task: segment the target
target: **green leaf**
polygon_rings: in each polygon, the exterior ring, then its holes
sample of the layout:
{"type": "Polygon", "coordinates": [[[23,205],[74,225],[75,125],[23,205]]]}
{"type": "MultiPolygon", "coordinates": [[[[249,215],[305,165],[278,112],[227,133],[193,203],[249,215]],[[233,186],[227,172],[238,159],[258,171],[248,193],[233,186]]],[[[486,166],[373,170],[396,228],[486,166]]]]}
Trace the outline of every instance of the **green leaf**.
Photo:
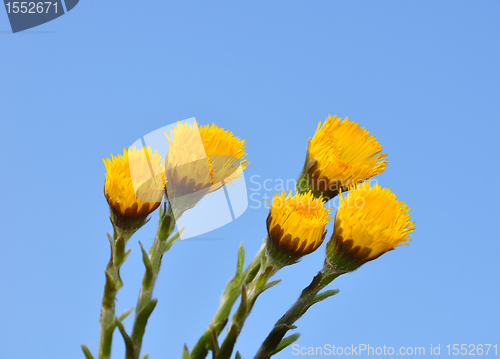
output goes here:
{"type": "Polygon", "coordinates": [[[241,275],[243,271],[245,255],[244,245],[243,242],[241,242],[239,247],[237,261],[236,275],[235,278],[239,278],[241,275]]]}
{"type": "Polygon", "coordinates": [[[212,326],[209,327],[210,333],[210,346],[213,353],[213,356],[216,357],[218,353],[219,349],[218,339],[217,338],[217,334],[212,326]]]}
{"type": "Polygon", "coordinates": [[[255,358],[259,358],[260,359],[264,358],[269,359],[272,352],[276,350],[280,345],[284,337],[288,331],[296,328],[296,326],[288,324],[281,324],[277,323],[273,328],[267,337],[262,344],[261,348],[260,348],[259,352],[255,358]]]}
{"type": "Polygon", "coordinates": [[[166,214],[162,219],[159,230],[158,234],[158,238],[161,242],[165,241],[170,234],[173,229],[174,221],[175,221],[172,215],[168,214],[166,214]]]}
{"type": "Polygon", "coordinates": [[[281,282],[281,279],[277,280],[267,283],[263,288],[262,287],[261,293],[266,290],[276,285],[281,282]]]}
{"type": "Polygon", "coordinates": [[[151,262],[147,253],[144,249],[142,243],[139,241],[142,253],[143,261],[146,269],[145,274],[143,280],[143,285],[146,290],[147,290],[151,287],[153,278],[153,271],[151,262]]]}
{"type": "Polygon", "coordinates": [[[148,359],[149,358],[149,354],[147,353],[146,353],[140,358],[143,359],[148,359]]]}
{"type": "Polygon", "coordinates": [[[87,348],[85,344],[82,344],[81,347],[86,359],[94,359],[88,348],[87,348]]]}
{"type": "Polygon", "coordinates": [[[339,293],[339,290],[337,289],[335,290],[328,290],[316,295],[312,300],[312,304],[311,305],[319,302],[324,300],[325,299],[330,297],[339,293]]]}
{"type": "Polygon", "coordinates": [[[110,243],[114,243],[114,239],[113,238],[110,234],[111,233],[107,232],[107,236],[110,242],[110,243]]]}
{"type": "Polygon", "coordinates": [[[254,264],[254,267],[248,268],[248,273],[245,279],[245,284],[248,284],[252,282],[258,273],[260,269],[261,263],[261,261],[258,261],[258,262],[254,264]]]}
{"type": "Polygon", "coordinates": [[[240,355],[239,351],[237,351],[235,357],[235,359],[241,359],[241,355],[240,355]]]}
{"type": "Polygon", "coordinates": [[[248,308],[247,299],[247,289],[245,284],[243,284],[241,288],[241,299],[240,304],[234,315],[234,317],[233,321],[238,322],[242,321],[246,317],[248,308]]]}
{"type": "Polygon", "coordinates": [[[115,266],[119,266],[123,263],[125,256],[125,241],[126,243],[124,236],[120,236],[116,239],[115,243],[115,247],[114,262],[115,266]]]}
{"type": "Polygon", "coordinates": [[[331,283],[331,282],[342,274],[344,273],[324,273],[322,270],[323,276],[322,280],[321,278],[321,283],[324,287],[325,286],[331,283]]]}
{"type": "Polygon", "coordinates": [[[134,309],[135,308],[131,308],[127,310],[125,310],[120,316],[119,314],[118,318],[120,322],[124,320],[134,309]]]}
{"type": "Polygon", "coordinates": [[[232,353],[236,341],[240,332],[240,328],[238,324],[233,321],[230,326],[226,337],[221,345],[219,350],[215,358],[218,359],[229,359],[232,353]]]}
{"type": "Polygon", "coordinates": [[[162,249],[162,254],[168,251],[173,244],[178,240],[184,231],[185,229],[185,227],[183,226],[177,231],[169,237],[169,238],[164,245],[162,249]]]}
{"type": "Polygon", "coordinates": [[[134,327],[134,330],[132,334],[132,338],[133,342],[137,342],[140,340],[142,340],[149,317],[154,309],[156,305],[158,300],[155,298],[148,302],[136,315],[134,327]]]}
{"type": "Polygon", "coordinates": [[[189,352],[186,344],[184,344],[182,359],[189,359],[189,352]]]}
{"type": "Polygon", "coordinates": [[[271,265],[270,265],[266,267],[264,273],[260,274],[259,277],[258,277],[255,285],[257,289],[263,289],[269,279],[275,272],[275,267],[274,267],[271,265]]]}
{"type": "Polygon", "coordinates": [[[110,234],[108,233],[107,232],[107,236],[110,243],[110,259],[106,268],[107,269],[109,269],[113,267],[114,255],[115,248],[114,241],[110,234]]]}
{"type": "MultiPolygon", "coordinates": [[[[163,218],[165,212],[166,206],[166,202],[164,201],[162,201],[162,203],[159,207],[159,219],[163,218]]],[[[163,200],[163,197],[162,198],[163,200]]]]}
{"type": "Polygon", "coordinates": [[[134,351],[134,346],[132,341],[128,334],[127,334],[125,329],[119,318],[115,316],[115,321],[124,341],[126,349],[126,358],[133,357],[134,351]]]}
{"type": "Polygon", "coordinates": [[[309,308],[315,304],[324,300],[340,292],[338,291],[340,290],[328,290],[326,291],[321,293],[312,298],[310,302],[304,307],[300,315],[300,316],[304,315],[309,308]]]}
{"type": "Polygon", "coordinates": [[[123,236],[119,236],[115,242],[115,251],[113,261],[114,261],[114,265],[119,268],[125,261],[128,256],[130,253],[131,249],[126,250],[125,252],[125,247],[127,242],[127,238],[122,235],[123,236]]]}
{"type": "Polygon", "coordinates": [[[261,267],[265,268],[266,267],[268,262],[268,258],[267,255],[263,255],[260,260],[261,264],[261,267]]]}
{"type": "Polygon", "coordinates": [[[271,352],[270,356],[272,356],[276,354],[290,345],[297,340],[300,336],[299,332],[294,334],[289,336],[283,339],[275,350],[271,352]]]}

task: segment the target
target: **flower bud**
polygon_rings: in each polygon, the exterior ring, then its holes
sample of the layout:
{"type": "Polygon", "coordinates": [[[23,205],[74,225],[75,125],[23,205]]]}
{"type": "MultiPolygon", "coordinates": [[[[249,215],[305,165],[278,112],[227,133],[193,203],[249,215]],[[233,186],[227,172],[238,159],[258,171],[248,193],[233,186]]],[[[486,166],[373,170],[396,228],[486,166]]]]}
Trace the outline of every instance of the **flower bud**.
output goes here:
{"type": "Polygon", "coordinates": [[[220,188],[226,183],[230,183],[241,176],[243,169],[250,163],[242,158],[246,157],[244,141],[234,136],[230,131],[226,131],[214,124],[199,127],[196,121],[192,124],[180,122],[166,135],[169,143],[169,148],[165,164],[165,172],[167,196],[177,219],[185,210],[194,207],[203,196],[220,188]]]}
{"type": "Polygon", "coordinates": [[[104,194],[110,207],[111,219],[116,228],[123,232],[134,232],[145,224],[148,215],[158,208],[164,193],[163,164],[161,158],[156,152],[152,153],[150,148],[137,149],[133,147],[128,150],[124,149],[123,155],[111,156],[111,159],[103,159],[106,169],[104,189],[104,194]]]}
{"type": "Polygon", "coordinates": [[[327,243],[326,254],[326,262],[337,271],[349,272],[354,270],[363,264],[376,258],[398,246],[407,244],[411,237],[410,233],[415,229],[414,224],[410,219],[408,206],[403,202],[397,200],[395,195],[388,188],[383,188],[376,184],[371,187],[369,182],[352,186],[347,196],[340,195],[339,208],[335,216],[334,231],[331,238],[327,243]]]}
{"type": "Polygon", "coordinates": [[[319,123],[315,134],[309,141],[305,163],[297,184],[297,189],[299,193],[311,191],[315,197],[322,196],[326,202],[350,186],[364,181],[382,172],[385,168],[387,161],[382,159],[387,155],[381,153],[381,147],[374,136],[369,136],[369,132],[355,123],[348,120],[329,115],[324,124],[319,123]]]}
{"type": "Polygon", "coordinates": [[[293,196],[291,190],[288,196],[282,191],[281,194],[275,194],[270,205],[270,209],[267,221],[268,240],[267,241],[267,253],[274,261],[284,265],[292,264],[296,262],[303,256],[313,252],[321,245],[326,234],[325,227],[329,220],[330,209],[326,209],[322,200],[313,197],[311,193],[297,194],[293,196]]]}

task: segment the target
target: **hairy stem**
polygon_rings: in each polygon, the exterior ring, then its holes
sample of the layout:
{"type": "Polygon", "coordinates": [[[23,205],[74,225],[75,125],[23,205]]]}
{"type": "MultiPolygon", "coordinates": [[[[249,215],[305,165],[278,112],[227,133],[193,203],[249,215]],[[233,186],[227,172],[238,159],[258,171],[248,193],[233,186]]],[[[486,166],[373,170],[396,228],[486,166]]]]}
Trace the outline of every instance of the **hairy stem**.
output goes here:
{"type": "Polygon", "coordinates": [[[129,251],[125,252],[125,244],[135,231],[129,232],[122,232],[114,225],[114,230],[113,237],[108,234],[111,248],[111,256],[105,272],[106,279],[103,296],[100,315],[100,330],[99,345],[97,359],[109,359],[111,354],[112,339],[114,330],[116,328],[115,317],[115,301],[118,290],[123,286],[119,273],[120,268],[128,255],[129,251]]]}
{"type": "Polygon", "coordinates": [[[327,298],[337,293],[337,290],[331,291],[327,291],[318,295],[318,293],[336,278],[342,274],[341,272],[333,272],[327,263],[324,267],[313,279],[309,286],[304,289],[298,299],[292,306],[277,322],[259,349],[254,359],[268,359],[277,349],[288,331],[295,328],[294,323],[314,304],[327,298]]]}
{"type": "Polygon", "coordinates": [[[143,260],[145,267],[145,271],[135,311],[135,317],[131,336],[132,348],[126,352],[125,359],[139,359],[146,326],[148,320],[157,303],[157,299],[152,298],[154,288],[159,272],[163,255],[179,237],[181,233],[176,233],[167,240],[173,232],[175,226],[175,222],[170,205],[167,211],[165,207],[161,208],[157,232],[152,246],[148,254],[141,245],[143,260]]]}
{"type": "Polygon", "coordinates": [[[261,259],[265,254],[265,245],[267,238],[266,236],[261,247],[245,271],[229,280],[220,299],[219,305],[209,325],[194,347],[188,359],[204,359],[207,355],[210,348],[211,350],[211,338],[213,337],[217,338],[225,326],[232,308],[234,304],[240,295],[242,286],[251,282],[255,277],[260,268],[261,263],[261,259]]]}
{"type": "Polygon", "coordinates": [[[279,282],[279,280],[268,283],[268,280],[284,265],[270,262],[269,258],[266,255],[262,257],[261,265],[257,274],[251,282],[247,285],[242,285],[242,299],[239,307],[233,316],[230,324],[228,328],[228,333],[215,357],[217,359],[229,359],[234,349],[234,346],[239,335],[247,318],[250,314],[255,302],[260,294],[262,293],[279,282]]]}

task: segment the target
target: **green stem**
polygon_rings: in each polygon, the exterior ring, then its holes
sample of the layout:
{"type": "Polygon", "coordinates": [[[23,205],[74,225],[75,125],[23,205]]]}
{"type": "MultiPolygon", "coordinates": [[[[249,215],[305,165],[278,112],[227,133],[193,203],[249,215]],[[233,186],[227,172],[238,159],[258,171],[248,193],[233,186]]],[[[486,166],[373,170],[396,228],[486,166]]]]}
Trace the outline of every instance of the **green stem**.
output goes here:
{"type": "Polygon", "coordinates": [[[261,265],[257,274],[253,280],[249,284],[247,288],[244,284],[242,288],[242,298],[239,307],[233,316],[232,320],[228,328],[228,334],[221,345],[215,359],[230,359],[234,346],[246,320],[250,313],[258,296],[271,287],[279,283],[279,280],[268,283],[268,281],[277,271],[283,267],[283,264],[279,264],[271,261],[269,257],[266,254],[261,261],[261,265]]]}
{"type": "Polygon", "coordinates": [[[188,359],[202,359],[206,358],[209,349],[211,349],[211,338],[213,335],[216,339],[220,334],[227,322],[231,309],[241,293],[242,286],[250,283],[255,277],[261,266],[261,260],[265,253],[265,244],[268,238],[266,237],[261,247],[246,270],[241,275],[237,275],[229,280],[220,299],[219,305],[209,325],[194,347],[188,359]]]}
{"type": "Polygon", "coordinates": [[[141,244],[141,248],[143,255],[143,260],[146,268],[135,311],[135,317],[131,336],[132,346],[131,350],[126,352],[125,359],[138,359],[140,355],[145,328],[148,320],[157,303],[157,299],[152,299],[154,287],[158,276],[163,255],[179,237],[180,233],[173,235],[167,242],[167,238],[172,234],[175,225],[175,221],[172,212],[170,205],[167,212],[165,207],[161,208],[157,232],[148,256],[141,244]]]}
{"type": "Polygon", "coordinates": [[[118,290],[123,286],[119,273],[120,268],[128,255],[129,251],[125,252],[124,248],[127,241],[135,231],[129,232],[122,232],[115,226],[112,238],[108,233],[111,249],[111,256],[105,272],[106,280],[105,284],[100,315],[100,330],[99,345],[97,359],[109,359],[111,354],[112,339],[114,330],[116,328],[115,315],[115,301],[118,290]]]}
{"type": "Polygon", "coordinates": [[[291,329],[295,328],[294,323],[314,304],[327,298],[339,292],[337,291],[327,291],[318,295],[318,293],[336,278],[344,272],[334,272],[326,262],[324,267],[313,279],[309,286],[304,289],[298,299],[286,313],[277,322],[259,349],[254,359],[268,359],[276,351],[287,332],[291,329]]]}

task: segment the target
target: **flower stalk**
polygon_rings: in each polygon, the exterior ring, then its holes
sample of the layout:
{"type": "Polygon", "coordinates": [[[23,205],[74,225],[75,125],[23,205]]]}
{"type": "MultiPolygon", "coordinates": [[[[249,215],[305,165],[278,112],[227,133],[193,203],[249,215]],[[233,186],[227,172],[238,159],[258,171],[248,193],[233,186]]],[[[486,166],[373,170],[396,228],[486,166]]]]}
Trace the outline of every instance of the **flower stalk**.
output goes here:
{"type": "Polygon", "coordinates": [[[258,271],[254,278],[248,285],[243,284],[241,288],[241,301],[239,306],[235,313],[229,326],[227,334],[215,356],[216,359],[229,359],[234,349],[234,346],[239,335],[247,318],[250,314],[253,307],[259,295],[268,289],[279,283],[282,280],[277,280],[270,282],[267,281],[280,269],[285,265],[283,264],[275,262],[266,254],[261,257],[261,263],[258,271]]]}
{"type": "Polygon", "coordinates": [[[260,271],[261,265],[261,260],[265,255],[266,249],[267,235],[261,247],[245,271],[243,271],[244,261],[245,254],[243,244],[239,246],[236,274],[228,282],[224,290],[220,300],[219,305],[214,315],[207,328],[194,347],[188,359],[204,359],[207,355],[209,350],[218,351],[217,344],[217,339],[227,323],[229,315],[234,304],[242,292],[242,287],[250,284],[260,271]]]}
{"type": "Polygon", "coordinates": [[[125,245],[134,232],[122,232],[114,225],[114,233],[112,238],[108,232],[108,238],[110,242],[111,252],[111,257],[105,272],[106,280],[102,302],[100,324],[100,334],[98,355],[98,359],[106,359],[110,358],[113,332],[116,326],[115,317],[115,303],[117,292],[123,285],[119,273],[120,268],[130,253],[130,249],[125,252],[125,245]]]}
{"type": "Polygon", "coordinates": [[[318,293],[335,279],[345,272],[340,272],[336,271],[325,262],[324,268],[315,276],[309,286],[304,289],[298,299],[286,313],[277,322],[259,349],[254,359],[267,359],[298,339],[298,333],[283,339],[288,331],[295,328],[294,323],[313,305],[325,299],[338,293],[338,290],[329,290],[319,294],[318,293]]]}
{"type": "Polygon", "coordinates": [[[157,299],[152,299],[154,287],[159,273],[162,258],[164,254],[180,237],[182,229],[171,235],[175,226],[175,221],[173,216],[171,207],[165,204],[160,208],[160,214],[157,231],[153,244],[148,254],[140,243],[143,261],[145,266],[145,271],[135,311],[135,317],[132,331],[129,337],[121,324],[119,328],[125,343],[126,349],[126,359],[139,359],[142,346],[142,342],[147,322],[157,303],[157,299]]]}
{"type": "MultiPolygon", "coordinates": [[[[114,229],[112,237],[108,232],[108,237],[110,244],[111,253],[109,261],[105,271],[106,282],[105,283],[103,296],[100,315],[100,333],[97,359],[109,359],[111,354],[112,339],[114,330],[117,324],[115,313],[115,301],[118,290],[123,286],[120,276],[119,271],[122,265],[130,253],[131,249],[125,251],[126,244],[129,238],[134,234],[136,230],[123,231],[115,224],[113,215],[109,216],[114,229]]],[[[82,344],[81,347],[84,354],[87,359],[94,359],[86,345],[82,344]]],[[[119,320],[125,319],[132,310],[131,308],[120,315],[119,320]]]]}

